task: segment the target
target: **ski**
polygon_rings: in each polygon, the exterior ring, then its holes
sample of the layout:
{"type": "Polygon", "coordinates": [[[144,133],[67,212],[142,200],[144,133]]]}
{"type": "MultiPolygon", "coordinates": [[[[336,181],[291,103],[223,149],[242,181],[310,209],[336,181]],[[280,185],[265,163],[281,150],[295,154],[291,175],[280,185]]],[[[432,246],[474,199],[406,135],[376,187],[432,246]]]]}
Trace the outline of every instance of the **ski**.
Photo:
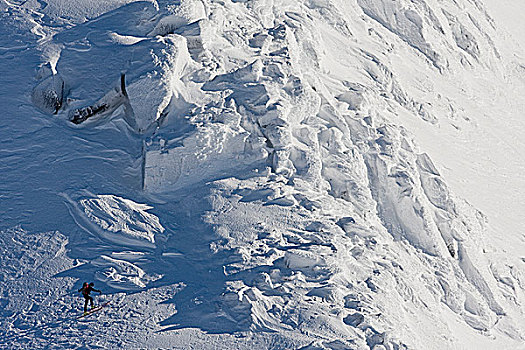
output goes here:
{"type": "Polygon", "coordinates": [[[77,317],[77,320],[90,315],[98,311],[99,311],[108,305],[112,301],[108,301],[82,314],[81,316],[77,317]]]}

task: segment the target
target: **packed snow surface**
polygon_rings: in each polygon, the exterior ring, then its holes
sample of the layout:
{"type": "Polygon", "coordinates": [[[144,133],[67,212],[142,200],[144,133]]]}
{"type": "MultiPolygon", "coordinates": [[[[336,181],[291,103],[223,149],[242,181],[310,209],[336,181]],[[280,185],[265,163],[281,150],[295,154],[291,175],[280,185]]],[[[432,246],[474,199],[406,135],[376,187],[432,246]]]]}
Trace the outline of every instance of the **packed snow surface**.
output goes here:
{"type": "Polygon", "coordinates": [[[521,229],[525,224],[525,141],[525,67],[524,4],[517,0],[458,0],[451,2],[431,0],[162,0],[142,1],[120,0],[0,0],[0,93],[2,97],[0,163],[0,348],[110,349],[174,348],[184,349],[525,349],[525,237],[521,229]],[[85,280],[104,292],[95,302],[112,301],[104,310],[77,321],[84,301],[77,291],[85,280]]]}

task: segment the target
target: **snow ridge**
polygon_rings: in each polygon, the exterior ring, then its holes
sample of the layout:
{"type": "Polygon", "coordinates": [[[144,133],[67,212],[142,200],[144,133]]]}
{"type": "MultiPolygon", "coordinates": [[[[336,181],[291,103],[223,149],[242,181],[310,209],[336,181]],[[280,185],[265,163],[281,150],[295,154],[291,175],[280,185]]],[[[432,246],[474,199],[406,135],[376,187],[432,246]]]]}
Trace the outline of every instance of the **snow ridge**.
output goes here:
{"type": "MultiPolygon", "coordinates": [[[[55,56],[44,56],[30,98],[41,118],[55,118],[72,133],[112,176],[83,182],[69,179],[64,160],[57,163],[67,180],[56,201],[66,205],[71,220],[63,224],[72,237],[67,259],[78,259],[63,275],[93,279],[127,311],[136,302],[143,306],[123,324],[131,328],[105,333],[98,346],[185,347],[190,340],[199,346],[322,349],[440,349],[467,346],[472,339],[487,349],[496,344],[517,345],[524,339],[521,305],[524,266],[512,265],[512,273],[484,255],[488,217],[455,194],[428,153],[418,145],[413,130],[472,124],[469,104],[456,96],[456,79],[483,71],[504,85],[506,65],[497,48],[497,27],[480,2],[394,1],[257,0],[253,1],[183,0],[179,2],[104,2],[108,7],[83,21],[72,11],[68,17],[52,9],[62,3],[52,0],[49,7],[7,4],[11,12],[38,11],[61,20],[63,26],[36,47],[55,56]],[[106,164],[117,161],[127,167],[122,173],[106,164]],[[134,344],[116,341],[129,333],[134,344]],[[130,325],[139,322],[145,326],[134,331],[130,325]],[[142,303],[159,312],[153,316],[142,303]]],[[[29,337],[33,343],[41,342],[12,317],[3,335],[29,337]]],[[[125,311],[110,309],[107,317],[119,318],[125,311]]],[[[67,334],[58,324],[49,334],[67,334]]],[[[11,301],[19,297],[7,290],[11,301]]]]}

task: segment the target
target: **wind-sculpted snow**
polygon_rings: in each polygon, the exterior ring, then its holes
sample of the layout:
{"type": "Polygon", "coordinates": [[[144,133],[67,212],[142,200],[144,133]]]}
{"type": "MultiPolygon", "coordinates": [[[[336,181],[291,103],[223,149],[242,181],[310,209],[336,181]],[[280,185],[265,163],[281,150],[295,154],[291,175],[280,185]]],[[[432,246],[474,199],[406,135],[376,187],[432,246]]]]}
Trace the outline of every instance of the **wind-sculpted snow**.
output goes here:
{"type": "Polygon", "coordinates": [[[61,76],[54,74],[48,69],[48,74],[42,77],[40,83],[32,90],[32,102],[44,112],[56,114],[60,109],[64,102],[64,98],[67,91],[66,89],[65,83],[61,76]]]}
{"type": "MultiPolygon", "coordinates": [[[[21,28],[32,27],[33,34],[18,33],[28,46],[0,47],[0,59],[11,60],[13,52],[32,66],[6,73],[8,83],[36,72],[35,79],[11,86],[18,100],[7,105],[9,115],[20,117],[19,105],[37,127],[2,143],[5,162],[5,223],[37,226],[38,230],[10,229],[0,234],[7,248],[0,274],[11,273],[8,266],[15,263],[24,274],[37,271],[52,281],[49,287],[75,291],[84,280],[93,280],[113,305],[80,323],[61,319],[48,326],[35,323],[38,306],[12,308],[30,289],[30,280],[21,279],[21,293],[4,283],[2,290],[7,299],[2,332],[19,347],[30,346],[132,348],[346,349],[448,349],[466,347],[519,346],[525,337],[522,309],[525,266],[516,256],[500,261],[485,240],[491,224],[486,215],[456,194],[454,174],[435,150],[452,135],[463,135],[463,151],[485,117],[476,105],[484,98],[498,100],[497,89],[512,80],[506,73],[510,64],[500,54],[498,29],[480,2],[291,0],[221,1],[204,0],[84,2],[73,10],[70,3],[55,0],[37,5],[6,3],[7,14],[0,14],[21,28]],[[53,232],[57,234],[34,234],[50,245],[49,249],[23,250],[31,245],[30,232],[53,232]],[[496,87],[481,86],[478,70],[490,76],[496,87]],[[23,158],[32,159],[27,171],[17,171],[23,158]],[[23,200],[37,194],[32,205],[23,200]]],[[[58,311],[47,311],[56,318],[76,314],[81,302],[69,294],[58,301],[58,311]]],[[[444,143],[444,152],[454,148],[444,143]]]]}
{"type": "Polygon", "coordinates": [[[443,10],[443,13],[449,21],[454,39],[459,47],[467,52],[473,56],[473,57],[478,58],[480,54],[480,51],[477,43],[474,37],[454,16],[443,10]]]}
{"type": "Polygon", "coordinates": [[[155,243],[155,235],[164,233],[164,229],[156,216],[145,211],[153,208],[146,205],[136,203],[130,200],[111,195],[100,195],[95,198],[81,199],[79,203],[85,214],[88,219],[105,231],[122,236],[115,239],[121,243],[128,239],[137,241],[146,244],[155,243]]]}
{"type": "Polygon", "coordinates": [[[116,259],[102,255],[102,256],[92,261],[91,264],[96,267],[97,271],[95,278],[108,286],[117,290],[125,291],[130,290],[139,290],[145,287],[149,283],[159,279],[163,276],[160,275],[148,276],[144,270],[129,261],[116,259]]]}
{"type": "MultiPolygon", "coordinates": [[[[441,68],[443,64],[439,54],[433,50],[430,44],[423,36],[423,27],[424,19],[429,18],[439,29],[439,23],[435,16],[431,11],[430,16],[421,17],[417,10],[417,5],[402,1],[394,1],[382,0],[378,1],[362,0],[357,0],[358,3],[366,14],[396,34],[402,39],[425,55],[436,67],[441,68]]],[[[425,2],[418,2],[425,7],[425,2]]]]}
{"type": "Polygon", "coordinates": [[[455,51],[451,45],[456,45],[477,60],[490,61],[494,56],[499,57],[498,53],[490,34],[493,29],[493,21],[484,10],[482,5],[476,2],[459,5],[458,3],[442,4],[443,7],[433,5],[425,1],[379,1],[357,0],[364,13],[426,56],[433,65],[440,70],[453,68],[456,64],[446,57],[453,56],[460,57],[462,64],[466,65],[470,61],[455,51]],[[482,53],[487,57],[482,57],[481,45],[488,50],[482,53]],[[468,8],[468,18],[464,12],[463,8],[468,8]],[[452,42],[448,39],[449,35],[453,38],[452,42]],[[453,15],[452,10],[460,16],[453,15]],[[471,32],[468,28],[469,27],[476,32],[471,32]],[[483,44],[477,43],[483,40],[483,44]]]}

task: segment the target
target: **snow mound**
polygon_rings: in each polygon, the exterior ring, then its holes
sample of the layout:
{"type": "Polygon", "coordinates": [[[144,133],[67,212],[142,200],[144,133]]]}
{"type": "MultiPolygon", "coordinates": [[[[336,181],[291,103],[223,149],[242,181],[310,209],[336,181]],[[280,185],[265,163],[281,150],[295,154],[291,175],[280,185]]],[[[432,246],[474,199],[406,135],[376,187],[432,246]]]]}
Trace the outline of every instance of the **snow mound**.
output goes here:
{"type": "Polygon", "coordinates": [[[149,283],[163,277],[159,275],[155,275],[151,276],[145,273],[145,271],[136,265],[128,261],[114,258],[102,255],[90,263],[97,268],[95,278],[109,286],[118,290],[128,291],[133,290],[138,290],[144,288],[149,283]]]}
{"type": "Polygon", "coordinates": [[[155,236],[164,232],[164,227],[161,225],[158,217],[146,211],[153,208],[147,205],[136,203],[130,200],[113,195],[99,195],[94,198],[86,198],[79,201],[80,207],[87,219],[97,230],[103,237],[116,243],[125,245],[154,246],[155,242],[155,236]]]}
{"type": "Polygon", "coordinates": [[[138,132],[144,132],[150,127],[159,125],[167,113],[167,108],[173,97],[178,98],[185,95],[181,85],[180,80],[184,74],[189,61],[189,54],[185,38],[177,35],[173,35],[158,39],[160,47],[158,52],[150,52],[151,58],[154,63],[154,67],[152,71],[147,71],[136,77],[134,81],[127,87],[130,105],[133,111],[133,115],[136,125],[135,127],[138,132]]]}
{"type": "MultiPolygon", "coordinates": [[[[99,18],[96,26],[88,22],[59,33],[57,39],[64,43],[64,48],[60,52],[56,64],[56,69],[70,87],[69,96],[69,104],[64,107],[72,112],[91,106],[101,105],[102,99],[107,107],[96,114],[104,113],[106,118],[123,111],[117,108],[124,104],[124,118],[136,132],[143,133],[161,123],[171,100],[188,63],[188,53],[185,39],[179,35],[171,35],[153,38],[147,34],[151,29],[151,20],[155,13],[155,7],[152,3],[138,2],[120,8],[99,18]],[[126,74],[125,93],[126,99],[110,99],[106,97],[112,88],[117,76],[122,72],[126,74]],[[94,59],[104,63],[91,67],[87,63],[94,59]],[[112,49],[120,52],[118,55],[107,56],[107,52],[112,49]],[[120,26],[113,26],[117,17],[120,26]]],[[[186,94],[181,88],[176,97],[186,94]]]]}

